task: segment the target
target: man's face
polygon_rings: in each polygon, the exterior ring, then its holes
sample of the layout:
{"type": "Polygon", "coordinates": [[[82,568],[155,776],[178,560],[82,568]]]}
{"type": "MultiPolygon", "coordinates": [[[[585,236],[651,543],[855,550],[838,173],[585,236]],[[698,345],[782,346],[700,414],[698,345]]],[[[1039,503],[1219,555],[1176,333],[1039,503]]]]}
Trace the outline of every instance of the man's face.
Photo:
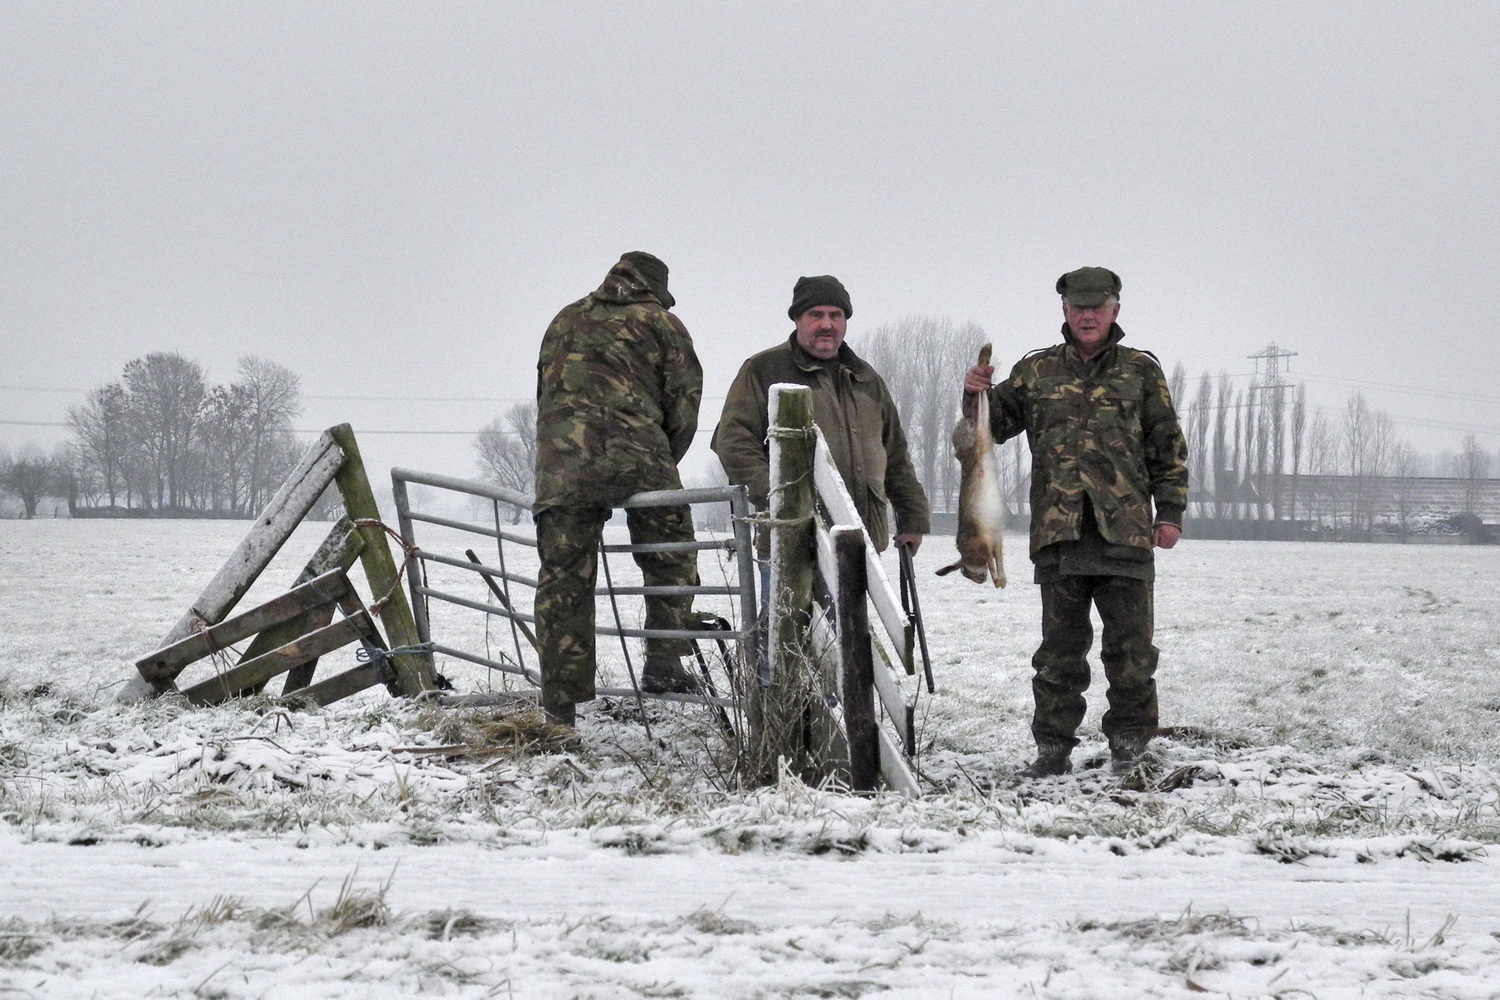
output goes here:
{"type": "Polygon", "coordinates": [[[842,308],[831,306],[818,306],[807,310],[797,318],[795,327],[797,344],[815,359],[828,360],[837,355],[846,335],[846,317],[842,308]]]}
{"type": "Polygon", "coordinates": [[[1066,321],[1084,357],[1090,357],[1102,350],[1109,336],[1109,331],[1119,312],[1119,301],[1110,298],[1102,305],[1095,307],[1080,307],[1064,301],[1063,308],[1066,321]]]}

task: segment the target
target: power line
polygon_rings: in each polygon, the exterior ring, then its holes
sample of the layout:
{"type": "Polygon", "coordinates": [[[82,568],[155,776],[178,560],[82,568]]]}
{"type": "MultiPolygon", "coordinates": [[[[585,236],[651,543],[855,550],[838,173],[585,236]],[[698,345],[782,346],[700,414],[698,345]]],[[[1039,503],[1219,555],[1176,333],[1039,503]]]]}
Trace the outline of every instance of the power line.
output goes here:
{"type": "Polygon", "coordinates": [[[1418,395],[1425,395],[1441,398],[1481,402],[1500,405],[1500,397],[1418,387],[1333,376],[1320,376],[1300,375],[1303,380],[1322,383],[1386,389],[1418,395]]]}
{"type": "MultiPolygon", "coordinates": [[[[393,402],[478,403],[506,403],[531,402],[534,396],[516,397],[463,396],[399,396],[377,393],[358,395],[317,395],[303,393],[300,398],[304,400],[376,403],[393,402]]],[[[59,393],[81,395],[87,395],[90,390],[59,387],[42,387],[22,385],[0,384],[0,390],[59,393]]],[[[725,396],[704,396],[704,401],[721,400],[725,396]]]]}

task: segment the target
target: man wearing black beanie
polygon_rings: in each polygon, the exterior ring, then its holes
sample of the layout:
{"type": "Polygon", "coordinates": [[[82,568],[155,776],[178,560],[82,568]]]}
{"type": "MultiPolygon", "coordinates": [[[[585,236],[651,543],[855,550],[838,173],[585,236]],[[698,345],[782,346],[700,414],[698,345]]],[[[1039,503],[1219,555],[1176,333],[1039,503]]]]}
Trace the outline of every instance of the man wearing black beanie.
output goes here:
{"type": "Polygon", "coordinates": [[[883,378],[844,343],[847,319],[852,315],[852,301],[842,282],[828,274],[797,279],[788,314],[796,326],[786,341],[747,359],[732,384],[711,444],[732,484],[748,486],[752,502],[764,510],[769,499],[768,410],[769,386],[781,382],[811,387],[815,422],[827,441],[831,457],[844,480],[873,545],[881,552],[891,542],[889,508],[895,511],[895,543],[916,549],[931,526],[927,497],[914,472],[901,420],[883,378]]]}

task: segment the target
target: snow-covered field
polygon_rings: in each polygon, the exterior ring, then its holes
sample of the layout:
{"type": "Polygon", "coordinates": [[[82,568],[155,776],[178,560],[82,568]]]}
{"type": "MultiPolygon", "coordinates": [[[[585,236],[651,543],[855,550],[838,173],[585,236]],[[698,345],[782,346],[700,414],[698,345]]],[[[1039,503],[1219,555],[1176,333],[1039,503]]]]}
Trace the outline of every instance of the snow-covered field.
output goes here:
{"type": "MultiPolygon", "coordinates": [[[[0,521],[0,997],[1188,997],[1498,997],[1500,984],[1500,549],[1462,546],[1301,545],[1192,541],[1163,556],[1157,592],[1163,726],[1152,768],[1125,781],[1109,776],[1092,706],[1075,776],[1025,784],[1010,775],[1029,759],[1029,664],[1039,613],[1020,538],[1008,539],[1012,586],[1001,592],[930,572],[951,557],[951,539],[931,537],[917,559],[939,693],[921,702],[923,799],[849,796],[795,784],[742,792],[725,779],[722,740],[701,708],[656,708],[649,739],[629,704],[586,709],[574,744],[510,750],[493,713],[426,709],[372,691],[321,712],[289,711],[264,698],[207,710],[170,700],[120,707],[112,696],[241,538],[244,522],[0,521]]],[[[509,648],[510,634],[468,612],[441,610],[436,630],[452,646],[509,648]]],[[[304,526],[251,598],[283,590],[327,527],[304,526]]],[[[442,665],[463,691],[500,685],[470,665],[442,665]]],[[[619,649],[601,640],[612,680],[621,678],[619,649]]],[[[531,570],[522,550],[508,549],[512,569],[531,570]]]]}

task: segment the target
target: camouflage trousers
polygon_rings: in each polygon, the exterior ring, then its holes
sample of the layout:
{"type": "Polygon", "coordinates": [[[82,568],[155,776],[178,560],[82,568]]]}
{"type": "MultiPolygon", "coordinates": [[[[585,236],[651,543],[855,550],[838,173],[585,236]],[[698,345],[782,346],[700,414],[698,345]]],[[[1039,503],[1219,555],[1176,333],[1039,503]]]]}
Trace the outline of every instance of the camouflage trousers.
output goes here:
{"type": "Polygon", "coordinates": [[[1055,582],[1042,584],[1042,641],[1033,657],[1035,709],[1031,731],[1039,748],[1071,750],[1079,742],[1075,734],[1087,711],[1083,693],[1091,685],[1087,655],[1094,641],[1090,607],[1097,607],[1103,627],[1100,657],[1106,677],[1108,706],[1100,725],[1111,744],[1152,736],[1158,726],[1158,706],[1154,677],[1160,652],[1153,644],[1153,583],[1120,576],[1063,576],[1055,582]]]}
{"type": "MultiPolygon", "coordinates": [[[[542,680],[542,703],[546,705],[593,700],[595,696],[596,642],[595,632],[597,568],[602,529],[611,512],[605,507],[552,507],[538,513],[535,520],[541,567],[534,601],[542,680]]],[[[626,511],[630,536],[633,544],[692,541],[695,536],[688,506],[633,508],[626,511]]],[[[696,551],[679,552],[638,552],[633,554],[646,586],[696,586],[699,582],[696,551]]],[[[644,600],[646,629],[686,629],[692,596],[647,595],[644,600]]],[[[685,639],[647,639],[646,656],[680,657],[691,654],[692,644],[685,639]]]]}

